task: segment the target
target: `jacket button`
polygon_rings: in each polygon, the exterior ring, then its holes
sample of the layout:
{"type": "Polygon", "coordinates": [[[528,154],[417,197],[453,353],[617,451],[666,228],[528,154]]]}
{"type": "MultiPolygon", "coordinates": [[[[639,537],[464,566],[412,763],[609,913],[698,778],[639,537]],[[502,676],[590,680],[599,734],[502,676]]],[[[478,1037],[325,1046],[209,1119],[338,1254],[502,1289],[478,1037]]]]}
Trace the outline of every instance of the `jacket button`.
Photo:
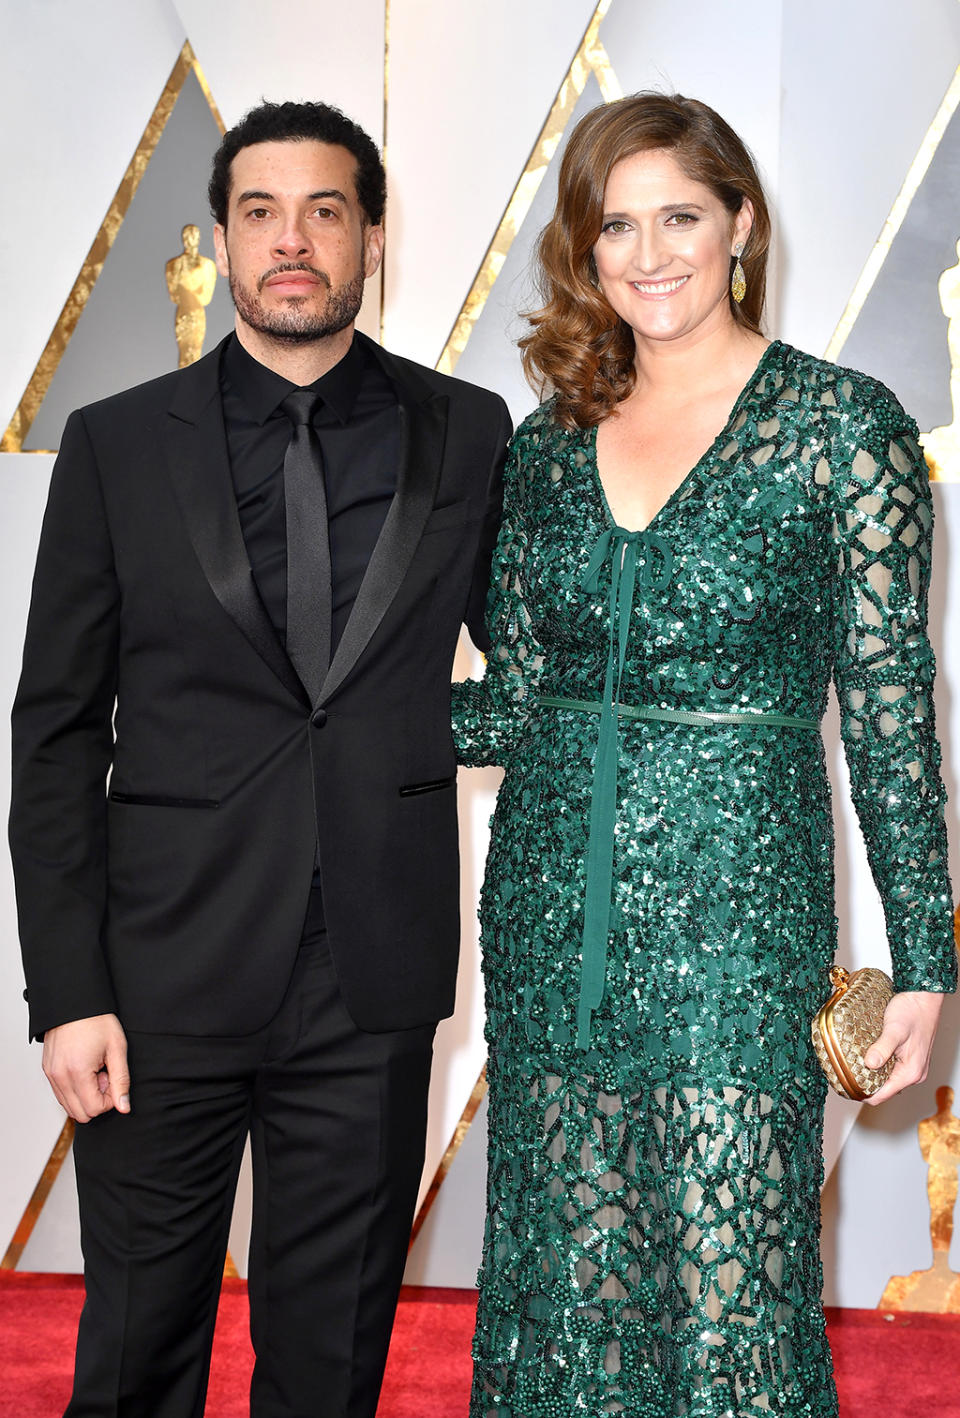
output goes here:
{"type": "Polygon", "coordinates": [[[327,711],[323,708],[317,708],[311,716],[311,722],[314,726],[319,728],[324,726],[327,721],[327,711]]]}

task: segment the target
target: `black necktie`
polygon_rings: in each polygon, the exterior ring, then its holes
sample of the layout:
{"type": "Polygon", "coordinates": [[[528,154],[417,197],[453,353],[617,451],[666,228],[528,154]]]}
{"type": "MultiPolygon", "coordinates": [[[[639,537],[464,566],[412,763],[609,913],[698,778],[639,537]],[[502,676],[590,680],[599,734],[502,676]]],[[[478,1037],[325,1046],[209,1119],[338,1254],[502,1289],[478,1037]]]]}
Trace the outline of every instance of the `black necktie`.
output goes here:
{"type": "Polygon", "coordinates": [[[305,389],[292,391],[279,405],[295,427],[284,458],[284,488],[286,515],[287,565],[286,649],[312,701],[316,701],[329,665],[331,630],[331,576],[327,512],[321,447],[311,421],[323,398],[315,392],[305,389]]]}

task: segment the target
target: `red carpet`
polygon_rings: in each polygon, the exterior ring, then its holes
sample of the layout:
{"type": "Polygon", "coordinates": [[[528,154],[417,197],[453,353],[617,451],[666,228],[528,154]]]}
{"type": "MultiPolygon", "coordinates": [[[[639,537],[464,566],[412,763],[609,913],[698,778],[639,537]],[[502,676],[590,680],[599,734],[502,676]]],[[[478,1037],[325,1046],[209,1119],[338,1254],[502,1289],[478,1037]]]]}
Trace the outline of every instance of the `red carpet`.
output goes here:
{"type": "MultiPolygon", "coordinates": [[[[843,1418],[916,1418],[920,1414],[946,1418],[960,1418],[960,1316],[887,1315],[865,1310],[830,1310],[827,1315],[843,1418]]],[[[5,1418],[58,1418],[69,1396],[72,1349],[82,1298],[80,1277],[19,1274],[0,1272],[0,1414],[5,1418]]],[[[469,1346],[474,1309],[474,1295],[469,1291],[407,1288],[403,1292],[378,1418],[465,1418],[469,1389],[469,1346]]],[[[245,1283],[225,1281],[216,1335],[206,1418],[247,1418],[246,1394],[252,1362],[247,1331],[245,1283]]]]}

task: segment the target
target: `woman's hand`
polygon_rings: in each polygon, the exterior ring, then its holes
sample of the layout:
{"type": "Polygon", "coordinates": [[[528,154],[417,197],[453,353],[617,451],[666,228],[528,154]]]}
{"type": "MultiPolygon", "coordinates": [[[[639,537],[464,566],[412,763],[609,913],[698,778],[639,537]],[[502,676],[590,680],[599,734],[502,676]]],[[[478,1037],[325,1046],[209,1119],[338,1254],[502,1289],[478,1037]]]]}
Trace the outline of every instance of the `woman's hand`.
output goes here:
{"type": "Polygon", "coordinates": [[[868,1068],[879,1068],[893,1055],[896,1060],[895,1067],[886,1083],[866,1101],[873,1106],[926,1078],[944,994],[924,991],[895,993],[886,1007],[882,1033],[864,1054],[864,1061],[868,1068]]]}

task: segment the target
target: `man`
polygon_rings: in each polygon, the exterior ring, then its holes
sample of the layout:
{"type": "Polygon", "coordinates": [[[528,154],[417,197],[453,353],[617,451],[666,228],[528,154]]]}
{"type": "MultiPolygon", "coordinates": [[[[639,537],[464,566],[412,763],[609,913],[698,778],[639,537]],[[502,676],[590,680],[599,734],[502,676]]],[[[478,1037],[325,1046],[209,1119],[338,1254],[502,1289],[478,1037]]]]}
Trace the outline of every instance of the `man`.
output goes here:
{"type": "Polygon", "coordinates": [[[79,1123],[75,1146],[87,1288],[69,1416],[200,1417],[237,1170],[248,1129],[255,1163],[250,1295],[256,1362],[250,1405],[256,1418],[373,1418],[422,1162],[426,1095],[435,1022],[452,1010],[458,938],[455,766],[449,724],[449,681],[458,628],[464,617],[479,645],[508,419],[498,397],[392,357],[353,331],[365,282],[381,263],[384,174],[375,145],[357,126],[324,104],[265,104],[224,137],[210,183],[217,261],[236,302],[236,332],[199,363],[71,415],[56,464],[41,541],[14,724],[12,842],[33,1035],[44,1035],[44,1068],[61,1103],[79,1123]]]}

